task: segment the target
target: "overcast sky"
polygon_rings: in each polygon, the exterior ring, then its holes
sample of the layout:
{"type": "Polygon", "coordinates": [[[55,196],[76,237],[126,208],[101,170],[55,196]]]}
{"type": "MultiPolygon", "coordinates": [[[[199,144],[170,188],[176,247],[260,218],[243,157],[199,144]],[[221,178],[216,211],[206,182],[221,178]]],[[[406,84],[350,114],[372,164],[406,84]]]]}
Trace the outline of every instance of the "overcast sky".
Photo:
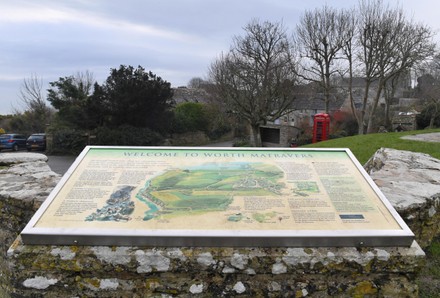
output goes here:
{"type": "MultiPolygon", "coordinates": [[[[233,35],[242,35],[244,26],[254,18],[264,21],[283,22],[288,31],[294,29],[304,11],[321,7],[325,4],[336,7],[352,7],[358,1],[336,0],[321,1],[316,0],[154,0],[0,0],[0,114],[8,114],[20,108],[19,92],[24,79],[35,75],[43,79],[44,89],[49,88],[49,82],[80,72],[90,71],[100,85],[108,77],[111,68],[117,68],[121,65],[141,66],[171,83],[172,87],[185,86],[192,77],[206,77],[209,64],[223,51],[228,51],[233,35]]],[[[411,18],[430,26],[436,32],[440,27],[440,2],[433,0],[388,0],[391,4],[401,6],[411,18]]]]}

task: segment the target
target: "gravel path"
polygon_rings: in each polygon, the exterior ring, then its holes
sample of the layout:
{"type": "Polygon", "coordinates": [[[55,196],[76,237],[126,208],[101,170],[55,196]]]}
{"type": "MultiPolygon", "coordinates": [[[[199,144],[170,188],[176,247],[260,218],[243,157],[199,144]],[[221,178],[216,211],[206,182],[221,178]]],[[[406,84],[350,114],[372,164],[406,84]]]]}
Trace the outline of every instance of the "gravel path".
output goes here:
{"type": "Polygon", "coordinates": [[[411,135],[402,137],[402,139],[414,140],[416,141],[435,142],[440,142],[440,133],[425,133],[427,134],[423,134],[411,135]]]}

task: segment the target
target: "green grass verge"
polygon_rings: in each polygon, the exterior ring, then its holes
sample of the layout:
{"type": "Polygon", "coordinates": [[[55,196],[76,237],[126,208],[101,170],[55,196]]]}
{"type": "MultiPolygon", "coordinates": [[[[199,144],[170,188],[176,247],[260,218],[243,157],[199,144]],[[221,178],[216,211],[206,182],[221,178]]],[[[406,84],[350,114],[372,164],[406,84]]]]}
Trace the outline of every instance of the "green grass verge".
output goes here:
{"type": "Polygon", "coordinates": [[[330,140],[303,146],[301,147],[320,148],[349,148],[353,153],[361,164],[365,164],[372,155],[379,149],[383,147],[424,153],[428,154],[435,158],[440,159],[440,143],[432,142],[425,142],[401,139],[403,136],[428,133],[436,132],[440,132],[440,129],[433,129],[431,130],[423,130],[403,132],[380,133],[354,136],[330,140]]]}

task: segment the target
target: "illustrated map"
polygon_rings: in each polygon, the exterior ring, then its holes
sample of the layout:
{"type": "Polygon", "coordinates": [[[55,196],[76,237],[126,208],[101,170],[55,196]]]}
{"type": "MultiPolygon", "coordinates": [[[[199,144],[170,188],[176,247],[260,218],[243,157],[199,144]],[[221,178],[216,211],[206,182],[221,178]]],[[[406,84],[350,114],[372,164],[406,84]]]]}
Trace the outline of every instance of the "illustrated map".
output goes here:
{"type": "MultiPolygon", "coordinates": [[[[159,217],[168,217],[217,211],[225,211],[233,201],[234,196],[279,196],[285,185],[279,181],[285,175],[280,169],[271,164],[238,162],[236,163],[208,163],[198,166],[182,169],[176,169],[168,171],[146,182],[145,186],[134,197],[146,205],[146,209],[143,220],[147,221],[159,217]]],[[[86,221],[128,221],[134,209],[134,203],[130,199],[134,186],[124,186],[111,194],[105,206],[87,217],[86,221]]],[[[258,221],[263,221],[268,217],[273,217],[275,213],[264,214],[256,213],[253,217],[258,221]]],[[[229,216],[228,220],[239,222],[242,218],[241,213],[229,216]]]]}

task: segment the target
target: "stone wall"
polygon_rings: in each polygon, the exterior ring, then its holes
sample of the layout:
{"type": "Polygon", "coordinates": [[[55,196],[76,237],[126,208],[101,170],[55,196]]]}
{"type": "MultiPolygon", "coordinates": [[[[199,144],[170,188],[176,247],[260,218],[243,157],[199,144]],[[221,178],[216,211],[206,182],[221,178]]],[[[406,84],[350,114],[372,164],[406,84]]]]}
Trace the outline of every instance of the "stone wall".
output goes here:
{"type": "Polygon", "coordinates": [[[4,154],[0,154],[0,217],[1,227],[0,231],[3,242],[9,246],[52,190],[60,180],[60,175],[52,171],[47,164],[47,156],[36,153],[26,153],[4,154]]]}
{"type": "Polygon", "coordinates": [[[400,129],[407,131],[417,130],[416,114],[411,114],[413,115],[397,115],[393,117],[392,122],[392,126],[393,130],[396,130],[400,125],[400,129]]]}
{"type": "Polygon", "coordinates": [[[0,297],[4,296],[5,288],[10,288],[11,284],[7,281],[10,277],[10,271],[5,263],[5,256],[8,248],[36,211],[52,190],[60,180],[60,176],[51,170],[47,164],[47,156],[37,153],[16,153],[12,154],[0,153],[0,244],[0,254],[2,257],[0,260],[0,297]]]}
{"type": "Polygon", "coordinates": [[[440,160],[434,158],[429,155],[425,154],[386,148],[381,148],[369,160],[364,167],[376,184],[407,224],[416,236],[416,239],[422,248],[428,247],[433,238],[440,236],[440,160]]]}
{"type": "MultiPolygon", "coordinates": [[[[417,288],[414,281],[424,262],[424,253],[416,241],[411,247],[339,248],[244,247],[240,248],[196,247],[167,247],[50,246],[24,245],[18,234],[60,178],[47,167],[45,156],[37,153],[21,153],[17,154],[0,154],[0,230],[5,244],[3,248],[9,247],[0,263],[0,297],[41,297],[210,297],[214,296],[235,297],[263,296],[268,297],[323,297],[327,296],[346,297],[417,297],[417,288]],[[16,240],[10,245],[12,239],[16,240]]],[[[438,234],[438,201],[434,195],[416,196],[417,192],[409,192],[417,185],[411,184],[419,178],[423,186],[436,184],[440,180],[437,176],[439,161],[428,158],[419,163],[420,156],[399,151],[393,152],[381,148],[365,167],[370,174],[416,234],[418,240],[425,245],[438,234]],[[408,167],[400,168],[398,159],[407,160],[408,167]],[[410,176],[404,181],[404,172],[398,177],[400,171],[407,171],[410,176]],[[390,170],[388,164],[396,164],[396,169],[390,170]],[[392,184],[402,188],[390,188],[392,184]],[[390,177],[395,177],[395,184],[390,177]]],[[[434,186],[432,193],[437,192],[434,186]]]]}
{"type": "Polygon", "coordinates": [[[358,249],[353,247],[341,248],[243,248],[155,247],[55,246],[37,246],[23,245],[19,237],[8,252],[8,258],[11,265],[13,288],[13,293],[20,297],[220,297],[324,297],[328,296],[347,297],[417,297],[417,287],[414,280],[424,261],[424,254],[415,241],[411,248],[366,248],[358,249]]]}

